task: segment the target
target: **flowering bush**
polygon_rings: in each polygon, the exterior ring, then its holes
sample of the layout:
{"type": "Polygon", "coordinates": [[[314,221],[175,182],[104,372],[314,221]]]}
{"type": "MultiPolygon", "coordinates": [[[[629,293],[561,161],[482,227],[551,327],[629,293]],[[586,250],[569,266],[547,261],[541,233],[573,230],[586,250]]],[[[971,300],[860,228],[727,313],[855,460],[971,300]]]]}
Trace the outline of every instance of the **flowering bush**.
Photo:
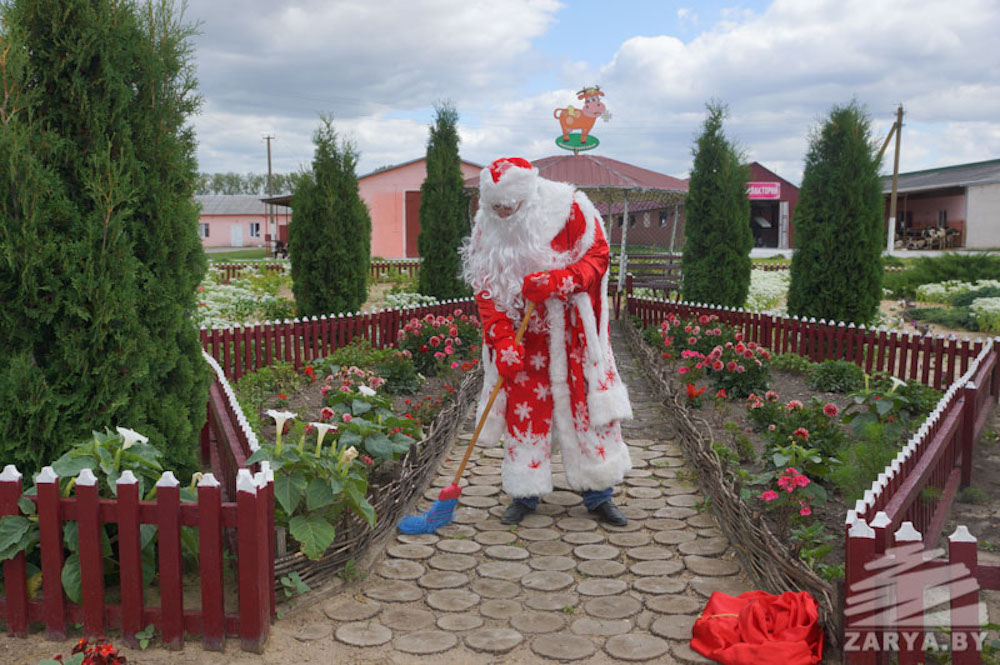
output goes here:
{"type": "Polygon", "coordinates": [[[435,316],[429,313],[421,319],[413,318],[399,331],[397,336],[399,347],[406,356],[412,359],[416,370],[425,376],[435,376],[445,367],[450,366],[452,362],[470,359],[479,348],[480,332],[480,324],[476,316],[463,314],[461,310],[455,310],[453,314],[448,316],[435,316]]]}
{"type": "Polygon", "coordinates": [[[239,278],[231,280],[229,284],[222,284],[223,274],[215,267],[211,268],[198,288],[198,302],[192,316],[195,324],[201,327],[231,327],[270,320],[281,320],[295,318],[296,308],[294,301],[281,297],[278,291],[291,285],[291,273],[265,270],[262,264],[253,269],[245,269],[239,278]]]}
{"type": "Polygon", "coordinates": [[[972,282],[966,282],[959,280],[948,280],[942,282],[923,284],[916,288],[916,300],[923,302],[947,303],[954,297],[966,292],[986,287],[1000,287],[1000,281],[994,280],[979,280],[972,282]]]}
{"type": "Polygon", "coordinates": [[[770,456],[768,460],[776,469],[791,465],[801,467],[816,478],[826,478],[839,463],[838,454],[846,442],[846,434],[837,419],[840,411],[838,406],[813,397],[807,405],[796,399],[783,404],[775,391],[767,391],[763,397],[752,393],[747,399],[748,416],[755,430],[762,433],[769,446],[770,456]]]}
{"type": "Polygon", "coordinates": [[[744,308],[749,311],[766,311],[775,309],[787,295],[790,282],[790,271],[786,270],[776,271],[752,270],[749,291],[744,308]]]}
{"type": "Polygon", "coordinates": [[[729,396],[738,398],[745,397],[756,391],[767,390],[769,378],[768,363],[771,357],[769,351],[753,342],[744,343],[742,333],[735,333],[734,337],[735,341],[715,346],[706,354],[693,350],[685,350],[680,353],[687,363],[677,371],[685,370],[699,372],[703,371],[708,376],[714,391],[725,390],[729,396]]]}
{"type": "Polygon", "coordinates": [[[760,500],[764,502],[766,509],[775,513],[780,537],[786,533],[789,520],[799,520],[812,514],[811,502],[815,499],[810,487],[811,481],[806,475],[802,474],[794,467],[787,467],[777,478],[775,485],[761,493],[760,500]]]}
{"type": "Polygon", "coordinates": [[[717,315],[700,315],[697,319],[689,320],[683,320],[670,312],[660,326],[659,334],[665,348],[664,358],[682,358],[685,351],[707,354],[716,346],[735,340],[736,332],[732,327],[720,324],[717,315]]]}
{"type": "Polygon", "coordinates": [[[970,307],[971,315],[975,320],[979,330],[989,332],[1000,332],[1000,297],[990,297],[986,298],[980,298],[973,301],[970,307]]]}
{"type": "Polygon", "coordinates": [[[439,302],[436,297],[415,293],[406,292],[402,293],[390,293],[386,295],[384,300],[386,308],[395,309],[401,309],[417,307],[436,304],[439,302]]]}
{"type": "Polygon", "coordinates": [[[69,665],[127,665],[127,658],[119,654],[112,643],[102,638],[97,640],[92,644],[85,638],[81,638],[73,649],[71,658],[64,661],[61,653],[53,659],[40,661],[39,665],[50,665],[54,664],[69,665]]]}

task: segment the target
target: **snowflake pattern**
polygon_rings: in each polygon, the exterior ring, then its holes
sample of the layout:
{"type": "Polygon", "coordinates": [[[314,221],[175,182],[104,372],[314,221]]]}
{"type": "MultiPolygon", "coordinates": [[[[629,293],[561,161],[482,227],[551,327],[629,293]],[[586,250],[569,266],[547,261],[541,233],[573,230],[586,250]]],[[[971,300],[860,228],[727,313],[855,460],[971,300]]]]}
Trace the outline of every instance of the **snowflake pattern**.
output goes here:
{"type": "Polygon", "coordinates": [[[533,431],[533,423],[529,421],[524,430],[520,430],[517,426],[509,425],[509,429],[513,439],[520,444],[527,446],[536,447],[540,445],[544,447],[548,445],[548,438],[549,430],[547,429],[543,432],[537,433],[533,431]]]}
{"type": "Polygon", "coordinates": [[[586,432],[589,428],[589,421],[588,408],[586,402],[581,401],[574,404],[573,409],[574,427],[577,432],[586,432]]]}
{"type": "Polygon", "coordinates": [[[530,378],[528,374],[522,371],[523,372],[518,372],[514,379],[514,383],[519,386],[522,386],[529,382],[530,378]]]}
{"type": "Polygon", "coordinates": [[[541,382],[538,382],[533,390],[534,391],[536,400],[540,401],[544,401],[551,396],[551,387],[548,385],[541,382]]]}
{"type": "Polygon", "coordinates": [[[561,295],[566,296],[572,294],[576,290],[577,286],[575,279],[571,276],[566,276],[560,284],[559,287],[559,291],[561,295]]]}
{"type": "Polygon", "coordinates": [[[519,402],[515,408],[515,413],[519,419],[523,421],[530,418],[531,413],[534,409],[526,402],[519,402]]]}
{"type": "Polygon", "coordinates": [[[574,347],[569,354],[571,360],[578,365],[581,365],[583,362],[585,353],[585,349],[578,347],[574,347]]]}
{"type": "Polygon", "coordinates": [[[535,370],[539,370],[545,367],[547,363],[547,357],[541,352],[539,352],[530,357],[530,363],[535,370]]]}
{"type": "Polygon", "coordinates": [[[516,347],[508,347],[501,350],[500,362],[501,362],[507,365],[518,365],[521,361],[521,355],[516,347]]]}
{"type": "Polygon", "coordinates": [[[529,468],[533,469],[537,469],[541,466],[541,462],[540,461],[536,459],[532,459],[532,460],[529,465],[529,468]]]}
{"type": "Polygon", "coordinates": [[[530,277],[532,283],[536,286],[541,286],[546,285],[550,282],[550,277],[549,273],[545,272],[541,272],[530,277]]]}

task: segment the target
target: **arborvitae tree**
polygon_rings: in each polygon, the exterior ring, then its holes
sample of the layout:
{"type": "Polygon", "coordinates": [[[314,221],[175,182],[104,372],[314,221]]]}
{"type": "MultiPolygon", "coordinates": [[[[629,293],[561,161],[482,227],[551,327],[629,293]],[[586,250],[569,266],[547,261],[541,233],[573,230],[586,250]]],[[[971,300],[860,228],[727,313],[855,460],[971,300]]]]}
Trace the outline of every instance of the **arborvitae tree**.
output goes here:
{"type": "Polygon", "coordinates": [[[749,254],[754,242],[749,224],[750,206],[745,190],[750,171],[742,162],[740,153],[724,134],[722,124],[726,114],[725,106],[710,102],[703,130],[693,151],[694,162],[685,203],[685,240],[682,262],[683,280],[682,291],[684,300],[728,306],[743,306],[748,293],[752,266],[749,254]]]}
{"type": "Polygon", "coordinates": [[[357,311],[367,298],[367,291],[372,227],[369,212],[359,193],[356,172],[358,155],[353,146],[346,142],[339,143],[331,119],[325,117],[314,135],[315,151],[311,172],[302,173],[293,194],[294,207],[293,220],[289,228],[289,252],[292,266],[293,288],[299,315],[309,316],[357,311]]]}
{"type": "Polygon", "coordinates": [[[855,101],[848,105],[834,107],[827,122],[813,135],[807,156],[795,219],[796,250],[791,265],[791,283],[788,296],[788,312],[794,315],[857,323],[871,323],[879,309],[883,271],[880,255],[883,245],[882,200],[877,149],[872,139],[869,118],[855,101]]]}
{"type": "Polygon", "coordinates": [[[418,249],[423,261],[419,275],[419,293],[443,299],[465,297],[471,293],[461,277],[461,261],[459,249],[464,238],[469,232],[468,213],[468,201],[464,191],[464,180],[458,148],[459,138],[457,129],[458,113],[449,103],[436,106],[435,124],[431,126],[426,155],[427,177],[421,188],[421,203],[419,213],[421,229],[418,239],[418,249]]]}
{"type": "Polygon", "coordinates": [[[3,89],[14,92],[0,112],[0,262],[0,458],[34,471],[95,430],[121,425],[140,431],[165,452],[165,465],[183,473],[196,467],[198,435],[204,422],[209,374],[189,315],[195,305],[195,288],[205,271],[205,256],[196,232],[199,215],[192,198],[196,181],[195,140],[187,119],[198,107],[189,40],[192,33],[165,1],[142,6],[126,0],[12,0],[3,6],[3,89]]]}

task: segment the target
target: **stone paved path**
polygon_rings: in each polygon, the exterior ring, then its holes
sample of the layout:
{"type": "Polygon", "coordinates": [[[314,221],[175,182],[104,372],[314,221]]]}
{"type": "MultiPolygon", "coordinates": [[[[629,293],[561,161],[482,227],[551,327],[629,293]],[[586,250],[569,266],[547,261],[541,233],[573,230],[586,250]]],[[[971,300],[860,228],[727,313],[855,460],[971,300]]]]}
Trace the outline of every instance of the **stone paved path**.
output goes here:
{"type": "MultiPolygon", "coordinates": [[[[689,471],[666,416],[654,400],[616,326],[611,327],[621,373],[629,385],[636,419],[623,427],[634,465],[614,497],[630,521],[624,528],[609,527],[591,519],[578,495],[568,490],[557,456],[553,460],[556,490],[518,527],[503,526],[498,520],[509,500],[502,492],[500,478],[503,447],[481,447],[473,455],[463,481],[464,488],[453,523],[433,535],[395,536],[364,580],[345,589],[321,608],[329,624],[305,626],[298,639],[335,639],[345,656],[341,662],[530,663],[558,660],[592,664],[616,662],[652,661],[661,664],[710,662],[689,649],[690,628],[711,592],[718,590],[736,594],[750,589],[712,514],[701,511],[704,500],[688,477],[689,471]]],[[[449,484],[475,426],[470,418],[417,509],[426,511],[442,487],[449,484]]]]}

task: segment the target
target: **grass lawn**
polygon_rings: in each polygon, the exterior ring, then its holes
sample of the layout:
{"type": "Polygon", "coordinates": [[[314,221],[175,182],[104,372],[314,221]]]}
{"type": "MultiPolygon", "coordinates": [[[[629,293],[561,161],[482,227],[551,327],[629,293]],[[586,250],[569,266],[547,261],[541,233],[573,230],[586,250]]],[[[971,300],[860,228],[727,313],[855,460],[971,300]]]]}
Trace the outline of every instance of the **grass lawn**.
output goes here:
{"type": "Polygon", "coordinates": [[[206,252],[207,258],[211,261],[237,261],[242,260],[272,258],[267,248],[251,248],[251,249],[227,251],[225,252],[206,252]]]}

